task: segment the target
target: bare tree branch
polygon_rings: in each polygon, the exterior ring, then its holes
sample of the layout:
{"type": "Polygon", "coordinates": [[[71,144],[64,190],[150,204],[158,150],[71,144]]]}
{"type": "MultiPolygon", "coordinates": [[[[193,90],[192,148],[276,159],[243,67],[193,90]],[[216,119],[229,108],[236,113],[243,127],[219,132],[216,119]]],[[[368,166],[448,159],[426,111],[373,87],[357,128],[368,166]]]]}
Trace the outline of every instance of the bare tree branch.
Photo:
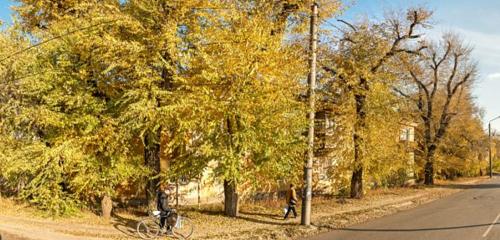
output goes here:
{"type": "MultiPolygon", "coordinates": [[[[411,15],[413,16],[410,18],[411,22],[405,35],[401,36],[399,32],[399,25],[396,25],[395,28],[397,30],[395,39],[392,44],[390,49],[378,62],[378,63],[373,66],[371,70],[372,72],[376,72],[388,59],[394,55],[399,52],[404,52],[412,54],[417,53],[425,48],[420,47],[418,51],[405,50],[399,49],[400,43],[405,40],[410,39],[416,39],[422,36],[419,34],[414,34],[416,27],[423,24],[423,21],[429,16],[420,16],[426,14],[422,13],[417,10],[414,10],[407,14],[411,15]]],[[[392,24],[398,24],[396,21],[392,24]]]]}
{"type": "Polygon", "coordinates": [[[433,64],[431,67],[431,68],[433,71],[433,88],[431,94],[431,98],[433,99],[437,90],[437,85],[439,81],[439,77],[438,79],[439,73],[439,68],[442,63],[447,59],[451,51],[452,45],[453,44],[449,41],[447,41],[447,47],[445,52],[441,59],[439,60],[436,59],[437,55],[437,53],[436,52],[432,53],[432,60],[433,64]]]}
{"type": "Polygon", "coordinates": [[[452,94],[451,86],[453,82],[453,78],[454,79],[457,72],[458,65],[459,61],[459,55],[455,54],[454,53],[453,66],[453,67],[450,75],[447,82],[447,92],[449,96],[452,94]]]}
{"type": "Polygon", "coordinates": [[[353,31],[357,32],[358,30],[354,25],[346,21],[341,19],[338,19],[336,20],[346,25],[352,29],[353,31]]]}
{"type": "Polygon", "coordinates": [[[404,97],[408,99],[409,99],[413,100],[410,95],[405,93],[401,90],[395,87],[392,88],[392,89],[399,94],[404,97]]]}
{"type": "Polygon", "coordinates": [[[428,101],[430,97],[429,92],[427,88],[424,83],[420,80],[418,78],[415,73],[411,70],[409,72],[412,78],[412,79],[419,87],[421,89],[425,92],[425,96],[427,97],[428,101]]]}

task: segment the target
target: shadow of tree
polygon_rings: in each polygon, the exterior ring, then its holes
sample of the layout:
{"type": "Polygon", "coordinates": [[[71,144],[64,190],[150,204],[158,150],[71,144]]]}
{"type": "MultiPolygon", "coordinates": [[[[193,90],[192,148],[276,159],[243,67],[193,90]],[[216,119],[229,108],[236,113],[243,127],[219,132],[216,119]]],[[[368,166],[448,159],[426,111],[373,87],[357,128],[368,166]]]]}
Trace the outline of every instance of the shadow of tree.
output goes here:
{"type": "Polygon", "coordinates": [[[210,206],[209,208],[200,208],[188,206],[189,207],[181,207],[177,208],[177,211],[183,213],[184,215],[189,216],[189,213],[198,213],[206,215],[218,215],[223,216],[224,214],[222,206],[218,207],[214,206],[210,206]]]}
{"type": "Polygon", "coordinates": [[[460,189],[495,189],[500,188],[500,184],[492,183],[485,183],[481,184],[449,184],[443,185],[437,184],[430,187],[441,188],[460,189]]]}
{"type": "MultiPolygon", "coordinates": [[[[277,213],[263,212],[248,210],[240,211],[240,215],[235,219],[261,224],[277,226],[295,226],[299,224],[294,221],[289,220],[287,221],[283,220],[283,216],[277,213]]],[[[132,213],[134,217],[129,217],[116,213],[113,216],[113,227],[125,235],[129,238],[137,238],[139,237],[136,232],[137,225],[140,220],[136,219],[135,220],[135,216],[147,216],[142,212],[136,212],[132,213]]],[[[197,213],[205,215],[214,216],[220,216],[225,217],[224,212],[220,208],[200,209],[189,207],[182,208],[182,206],[178,211],[182,213],[183,215],[188,217],[193,213],[197,213]]],[[[129,210],[127,213],[131,213],[129,210]]]]}
{"type": "Polygon", "coordinates": [[[121,216],[117,214],[114,214],[114,220],[113,227],[116,229],[129,237],[132,237],[136,238],[138,237],[136,233],[136,228],[139,221],[121,216]]]}
{"type": "Polygon", "coordinates": [[[255,223],[271,225],[280,226],[292,226],[297,225],[296,223],[283,220],[281,219],[283,218],[272,218],[274,219],[278,219],[282,221],[282,222],[271,221],[273,220],[271,219],[267,220],[265,219],[250,217],[253,215],[246,215],[248,216],[241,215],[236,218],[243,220],[255,223]]]}
{"type": "Polygon", "coordinates": [[[254,212],[248,211],[240,211],[240,213],[246,215],[255,216],[268,217],[274,219],[282,219],[283,217],[283,216],[279,214],[267,213],[254,212]]]}

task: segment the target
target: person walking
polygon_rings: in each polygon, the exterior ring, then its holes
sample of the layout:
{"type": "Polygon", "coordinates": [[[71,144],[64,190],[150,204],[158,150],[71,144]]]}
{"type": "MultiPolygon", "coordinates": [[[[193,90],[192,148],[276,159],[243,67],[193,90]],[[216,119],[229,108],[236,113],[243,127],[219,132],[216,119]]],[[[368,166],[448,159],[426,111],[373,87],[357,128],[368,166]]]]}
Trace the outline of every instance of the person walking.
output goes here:
{"type": "Polygon", "coordinates": [[[287,206],[288,204],[287,210],[284,217],[285,221],[290,213],[291,212],[293,212],[295,218],[297,217],[297,213],[295,208],[298,201],[295,189],[293,184],[290,184],[290,187],[287,192],[286,196],[287,206]]]}

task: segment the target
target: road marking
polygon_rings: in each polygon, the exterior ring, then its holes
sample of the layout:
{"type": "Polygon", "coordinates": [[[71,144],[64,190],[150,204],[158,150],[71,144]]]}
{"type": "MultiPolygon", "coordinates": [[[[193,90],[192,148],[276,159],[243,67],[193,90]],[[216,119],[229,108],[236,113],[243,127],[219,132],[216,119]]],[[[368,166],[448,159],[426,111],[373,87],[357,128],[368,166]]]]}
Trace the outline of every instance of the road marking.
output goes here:
{"type": "Polygon", "coordinates": [[[500,212],[495,219],[485,232],[482,236],[483,238],[487,236],[495,224],[496,224],[500,217],[500,212]]]}

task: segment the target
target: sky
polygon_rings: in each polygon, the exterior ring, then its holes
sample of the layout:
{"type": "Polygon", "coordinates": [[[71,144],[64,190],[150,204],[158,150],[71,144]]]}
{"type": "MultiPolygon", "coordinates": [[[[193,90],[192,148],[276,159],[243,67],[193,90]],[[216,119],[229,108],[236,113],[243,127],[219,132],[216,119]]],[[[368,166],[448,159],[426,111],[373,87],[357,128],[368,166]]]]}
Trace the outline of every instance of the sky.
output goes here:
{"type": "MultiPolygon", "coordinates": [[[[353,20],[368,17],[373,18],[382,19],[384,12],[388,9],[398,10],[405,9],[411,6],[423,6],[431,9],[434,13],[434,21],[436,26],[432,29],[430,34],[438,35],[441,32],[455,32],[461,34],[466,42],[470,44],[474,47],[473,56],[478,61],[480,75],[473,93],[477,100],[478,105],[485,111],[484,121],[486,126],[488,121],[500,115],[500,29],[499,25],[500,19],[500,1],[496,0],[383,0],[344,0],[348,7],[340,18],[348,20],[353,20]]],[[[0,19],[7,24],[11,22],[10,16],[11,14],[10,6],[14,4],[14,1],[8,0],[0,0],[0,19]]],[[[500,119],[492,123],[492,126],[500,132],[500,119]]]]}
{"type": "MultiPolygon", "coordinates": [[[[496,0],[386,0],[357,0],[339,17],[350,20],[362,19],[367,17],[381,19],[387,9],[405,9],[412,6],[421,6],[429,8],[434,12],[433,19],[435,26],[430,31],[431,38],[437,36],[443,32],[454,32],[459,33],[468,44],[472,45],[474,49],[473,54],[474,59],[478,62],[479,72],[479,77],[473,93],[477,103],[485,112],[484,118],[485,128],[487,127],[488,121],[500,115],[500,30],[499,26],[500,20],[500,1],[496,0]]],[[[500,119],[491,123],[492,127],[500,133],[500,119]]]]}
{"type": "Polygon", "coordinates": [[[10,6],[11,4],[12,6],[13,2],[9,0],[0,0],[0,20],[3,22],[11,22],[10,17],[11,13],[10,6]]]}

